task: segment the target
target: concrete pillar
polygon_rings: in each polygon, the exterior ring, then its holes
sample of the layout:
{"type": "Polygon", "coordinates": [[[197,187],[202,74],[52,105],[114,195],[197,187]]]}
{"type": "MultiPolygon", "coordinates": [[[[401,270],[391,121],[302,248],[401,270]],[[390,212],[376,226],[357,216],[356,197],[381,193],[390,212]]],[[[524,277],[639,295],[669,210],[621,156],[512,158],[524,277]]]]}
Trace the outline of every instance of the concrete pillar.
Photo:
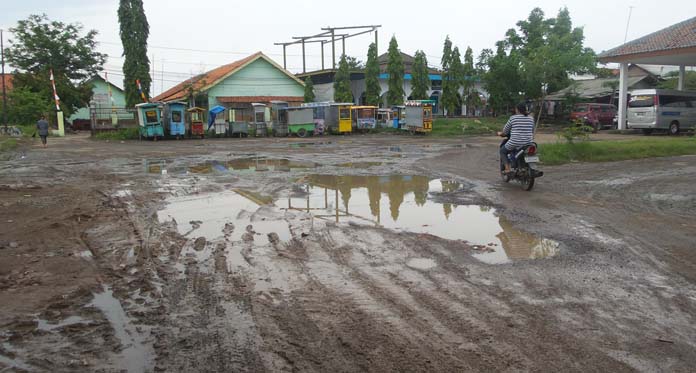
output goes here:
{"type": "Polygon", "coordinates": [[[681,91],[685,90],[684,89],[685,79],[685,66],[683,65],[681,66],[679,66],[678,83],[677,89],[681,91]]]}
{"type": "Polygon", "coordinates": [[[625,62],[620,64],[619,91],[618,114],[618,129],[622,130],[626,129],[627,109],[628,80],[628,63],[625,62]]]}

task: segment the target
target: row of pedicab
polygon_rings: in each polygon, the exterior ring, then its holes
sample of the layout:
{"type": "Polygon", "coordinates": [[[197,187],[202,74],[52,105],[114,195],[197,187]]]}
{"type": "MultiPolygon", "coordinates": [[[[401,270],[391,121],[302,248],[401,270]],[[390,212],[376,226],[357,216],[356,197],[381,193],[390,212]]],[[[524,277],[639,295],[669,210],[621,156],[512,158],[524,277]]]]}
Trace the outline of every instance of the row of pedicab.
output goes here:
{"type": "Polygon", "coordinates": [[[234,109],[221,106],[216,106],[208,110],[198,107],[190,107],[184,102],[153,103],[144,103],[136,105],[140,139],[148,139],[197,137],[202,138],[207,136],[222,137],[283,137],[292,136],[303,137],[328,134],[349,134],[353,132],[368,132],[375,129],[389,127],[414,133],[426,133],[432,131],[433,111],[434,100],[410,100],[401,106],[395,106],[390,109],[346,103],[322,102],[305,103],[300,106],[291,106],[285,101],[271,101],[270,104],[252,103],[250,115],[243,116],[245,109],[234,109]],[[237,121],[238,117],[244,117],[250,119],[237,121]]]}

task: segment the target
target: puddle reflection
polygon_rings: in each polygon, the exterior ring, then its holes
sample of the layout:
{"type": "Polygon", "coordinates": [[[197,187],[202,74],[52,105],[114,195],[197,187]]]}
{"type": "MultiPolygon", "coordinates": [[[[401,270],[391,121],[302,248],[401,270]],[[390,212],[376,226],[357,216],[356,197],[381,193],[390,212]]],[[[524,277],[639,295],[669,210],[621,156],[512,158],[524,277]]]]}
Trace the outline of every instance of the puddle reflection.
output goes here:
{"type": "Polygon", "coordinates": [[[352,176],[312,175],[304,178],[306,197],[291,197],[276,202],[277,207],[308,212],[319,218],[336,222],[378,226],[398,231],[429,234],[451,240],[464,240],[476,248],[475,258],[487,263],[497,264],[519,259],[536,259],[557,255],[559,243],[516,230],[503,218],[496,215],[495,209],[486,206],[439,203],[427,199],[429,192],[452,192],[462,188],[459,183],[419,176],[352,176]]]}
{"type": "Polygon", "coordinates": [[[226,173],[251,172],[289,172],[295,170],[311,169],[318,167],[318,163],[296,161],[285,159],[257,158],[239,158],[234,160],[220,161],[213,160],[190,165],[176,165],[165,160],[145,160],[144,163],[146,172],[152,174],[203,174],[226,173]]]}

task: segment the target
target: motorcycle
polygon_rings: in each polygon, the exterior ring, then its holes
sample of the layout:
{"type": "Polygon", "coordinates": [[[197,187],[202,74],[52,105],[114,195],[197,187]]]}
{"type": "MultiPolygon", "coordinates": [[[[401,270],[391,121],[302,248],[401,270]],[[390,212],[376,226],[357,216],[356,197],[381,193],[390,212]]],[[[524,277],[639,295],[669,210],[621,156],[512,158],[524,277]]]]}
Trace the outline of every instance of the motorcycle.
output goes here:
{"type": "MultiPolygon", "coordinates": [[[[536,178],[542,177],[544,173],[538,169],[539,156],[538,155],[538,147],[536,143],[532,143],[512,153],[508,153],[508,159],[510,163],[512,172],[510,173],[505,173],[504,161],[500,158],[500,167],[502,180],[506,183],[512,181],[519,181],[523,188],[527,191],[531,191],[534,185],[536,178]]],[[[502,142],[500,147],[503,147],[508,140],[507,136],[502,142]]]]}

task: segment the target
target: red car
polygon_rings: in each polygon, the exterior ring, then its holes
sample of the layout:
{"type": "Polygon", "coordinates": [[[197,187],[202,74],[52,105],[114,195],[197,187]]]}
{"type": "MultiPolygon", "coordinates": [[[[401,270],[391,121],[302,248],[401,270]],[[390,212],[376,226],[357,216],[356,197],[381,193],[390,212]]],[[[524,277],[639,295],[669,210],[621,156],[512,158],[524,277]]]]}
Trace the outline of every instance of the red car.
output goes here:
{"type": "Polygon", "coordinates": [[[596,127],[609,127],[613,126],[613,119],[617,112],[616,106],[608,104],[588,103],[575,104],[570,116],[571,122],[580,119],[587,118],[588,122],[599,125],[596,127]]]}

